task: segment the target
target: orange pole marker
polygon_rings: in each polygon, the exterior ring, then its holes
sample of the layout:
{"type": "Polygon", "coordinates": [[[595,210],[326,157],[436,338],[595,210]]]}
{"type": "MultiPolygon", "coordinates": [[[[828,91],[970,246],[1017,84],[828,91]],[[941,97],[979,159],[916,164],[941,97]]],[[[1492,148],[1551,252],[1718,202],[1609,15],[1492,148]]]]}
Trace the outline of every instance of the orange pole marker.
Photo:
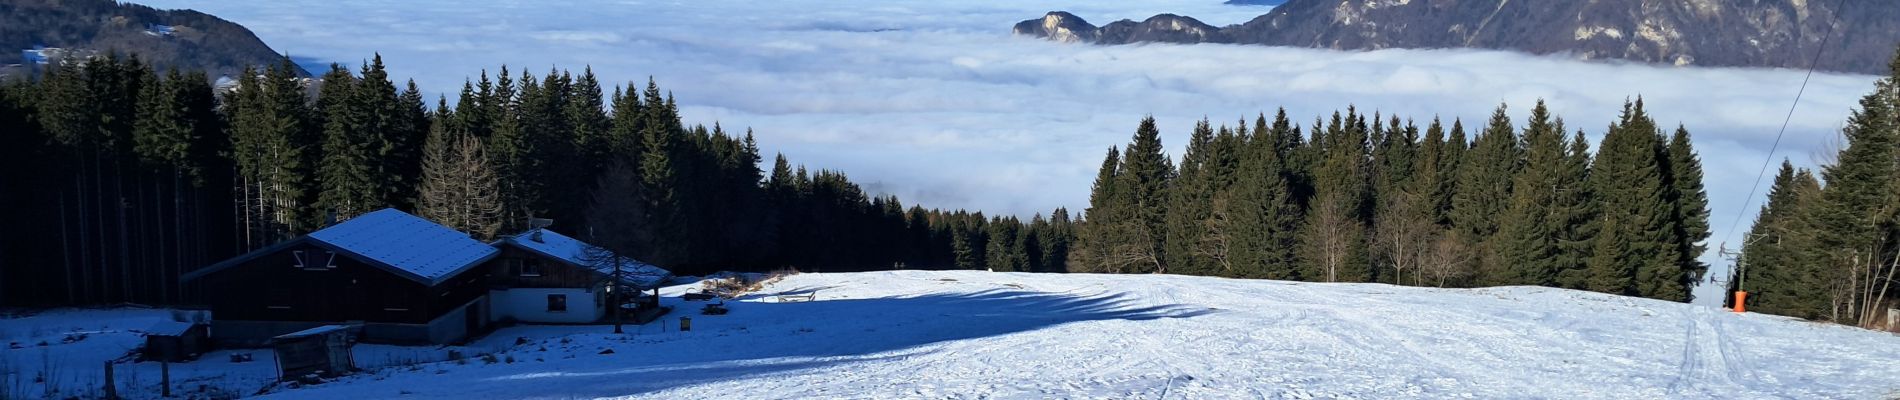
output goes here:
{"type": "Polygon", "coordinates": [[[1740,313],[1746,312],[1745,302],[1748,294],[1746,291],[1736,291],[1734,294],[1734,303],[1733,312],[1740,313]]]}

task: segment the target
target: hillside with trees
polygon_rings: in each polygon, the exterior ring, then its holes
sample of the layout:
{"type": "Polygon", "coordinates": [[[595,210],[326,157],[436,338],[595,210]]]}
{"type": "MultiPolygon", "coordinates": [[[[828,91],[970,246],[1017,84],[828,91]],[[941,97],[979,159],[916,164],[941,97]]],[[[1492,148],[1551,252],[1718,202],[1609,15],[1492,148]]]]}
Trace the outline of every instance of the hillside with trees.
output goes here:
{"type": "MultiPolygon", "coordinates": [[[[40,46],[60,49],[58,58],[71,57],[75,62],[91,55],[112,53],[137,54],[148,63],[163,68],[206,71],[211,77],[234,76],[247,65],[267,65],[281,56],[243,26],[194,10],[161,10],[141,5],[107,0],[0,0],[0,51],[0,66],[25,62],[22,51],[40,46]]],[[[298,76],[307,75],[303,70],[295,69],[298,76]]]]}
{"type": "MultiPolygon", "coordinates": [[[[182,273],[384,207],[409,210],[484,240],[522,231],[530,218],[554,218],[555,228],[685,274],[792,267],[805,270],[960,269],[1043,272],[1158,273],[1324,282],[1369,282],[1446,287],[1537,285],[1686,302],[1709,267],[1697,260],[1711,234],[1702,167],[1687,127],[1661,127],[1639,97],[1626,104],[1595,146],[1539,102],[1518,122],[1503,104],[1482,124],[1368,114],[1352,107],[1301,125],[1282,111],[1232,123],[1197,122],[1179,159],[1167,157],[1154,119],[1141,120],[1129,144],[1107,149],[1084,213],[1060,209],[1026,218],[926,208],[865,191],[840,171],[807,169],[779,155],[766,162],[751,133],[681,122],[675,99],[652,81],[602,87],[590,70],[481,73],[452,98],[426,100],[413,83],[396,84],[377,56],[353,71],[335,65],[318,79],[299,78],[287,60],[248,72],[228,91],[213,90],[202,72],[157,71],[139,59],[108,56],[0,85],[0,126],[19,127],[0,134],[0,216],[23,228],[0,231],[0,284],[8,304],[180,303],[195,295],[175,281],[182,273]]],[[[1819,174],[1784,165],[1744,248],[1742,288],[1755,292],[1755,310],[1853,324],[1868,324],[1895,296],[1895,178],[1900,175],[1900,61],[1894,73],[1865,98],[1846,129],[1847,146],[1819,174]]]]}
{"type": "Polygon", "coordinates": [[[1746,304],[1751,310],[1870,327],[1887,320],[1886,312],[1900,303],[1900,225],[1900,165],[1900,55],[1892,61],[1889,75],[1877,83],[1873,91],[1863,97],[1841,131],[1845,143],[1817,172],[1783,161],[1764,204],[1740,246],[1738,278],[1729,281],[1729,289],[1751,292],[1746,304]]]}
{"type": "Polygon", "coordinates": [[[0,304],[188,303],[194,294],[176,280],[177,275],[386,206],[412,211],[485,240],[522,231],[529,217],[555,219],[553,228],[685,274],[786,268],[828,271],[947,268],[1062,271],[1074,222],[1062,208],[1027,220],[965,211],[927,209],[865,191],[840,171],[812,170],[776,155],[767,169],[750,133],[682,123],[674,98],[655,83],[615,85],[608,94],[590,71],[483,72],[454,98],[425,99],[413,82],[399,84],[385,72],[379,55],[354,72],[336,65],[318,79],[302,79],[287,59],[243,71],[234,89],[216,92],[203,72],[158,71],[141,59],[106,56],[0,85],[0,179],[0,216],[20,229],[0,230],[0,304]]]}
{"type": "Polygon", "coordinates": [[[1483,127],[1470,133],[1461,121],[1416,121],[1350,109],[1302,127],[1283,112],[1217,127],[1205,120],[1196,125],[1178,167],[1165,156],[1153,118],[1143,120],[1126,148],[1110,148],[1098,176],[1071,255],[1073,271],[1124,273],[1169,273],[1326,282],[1371,282],[1448,287],[1538,285],[1685,302],[1708,267],[1696,260],[1710,231],[1700,163],[1686,128],[1661,129],[1638,98],[1627,105],[1593,154],[1581,130],[1572,131],[1540,101],[1520,129],[1501,105],[1483,127]]]}

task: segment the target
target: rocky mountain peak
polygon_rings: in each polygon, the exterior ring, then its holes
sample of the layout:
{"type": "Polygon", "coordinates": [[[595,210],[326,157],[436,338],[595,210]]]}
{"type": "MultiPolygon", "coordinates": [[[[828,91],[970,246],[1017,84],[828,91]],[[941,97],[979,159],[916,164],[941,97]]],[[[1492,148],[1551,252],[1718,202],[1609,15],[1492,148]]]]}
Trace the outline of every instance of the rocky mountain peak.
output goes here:
{"type": "Polygon", "coordinates": [[[1096,42],[1099,36],[1099,28],[1070,13],[1062,11],[1053,11],[1048,13],[1042,18],[1023,21],[1015,25],[1012,30],[1012,34],[1047,38],[1058,42],[1069,43],[1091,43],[1096,42]]]}
{"type": "Polygon", "coordinates": [[[1900,38],[1900,1],[1821,2],[1809,0],[1606,0],[1535,2],[1500,0],[1289,0],[1251,21],[1218,28],[1184,16],[1163,13],[1140,22],[1122,20],[1097,28],[1069,13],[1057,12],[1017,25],[1016,33],[1067,42],[1114,44],[1149,42],[1180,43],[1231,43],[1335,49],[1341,50],[1475,48],[1561,55],[1587,60],[1614,59],[1680,66],[1717,66],[1807,68],[1817,52],[1821,54],[1818,69],[1841,72],[1884,73],[1900,38]],[[1823,39],[1832,30],[1834,37],[1822,48],[1823,39]]]}

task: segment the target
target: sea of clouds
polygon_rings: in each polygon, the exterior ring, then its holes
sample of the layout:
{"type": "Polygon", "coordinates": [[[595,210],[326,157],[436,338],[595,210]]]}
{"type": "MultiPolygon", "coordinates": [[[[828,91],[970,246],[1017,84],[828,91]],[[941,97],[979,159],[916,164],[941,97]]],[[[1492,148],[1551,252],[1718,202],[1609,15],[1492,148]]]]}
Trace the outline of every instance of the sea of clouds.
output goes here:
{"type": "MultiPolygon", "coordinates": [[[[1001,1],[997,0],[906,2],[863,0],[690,1],[586,0],[561,2],[307,0],[256,2],[141,0],[154,7],[196,9],[245,25],[274,48],[302,60],[314,72],[330,61],[354,65],[380,51],[394,77],[413,77],[427,93],[454,95],[465,79],[504,64],[540,75],[552,68],[593,68],[604,83],[643,82],[650,76],[676,94],[688,123],[720,123],[730,130],[754,129],[766,153],[784,153],[796,163],[843,171],[875,193],[896,194],[909,203],[1021,215],[1086,207],[1089,185],[1106,148],[1126,143],[1140,117],[1153,114],[1176,156],[1194,122],[1205,117],[1223,123],[1284,107],[1300,122],[1355,104],[1360,109],[1417,118],[1461,118],[1475,129],[1503,101],[1521,124],[1534,100],[1543,99],[1570,125],[1597,140],[1628,98],[1641,95],[1661,124],[1689,126],[1704,160],[1716,234],[1709,247],[1728,240],[1739,210],[1744,231],[1762,194],[1747,196],[1806,72],[1792,70],[1683,68],[1598,62],[1473,50],[1393,50],[1350,52],[1226,45],[1097,46],[1053,43],[1009,34],[1013,23],[1063,9],[1098,24],[1165,13],[1188,15],[1216,25],[1238,24],[1267,11],[1267,7],[1222,5],[1220,0],[1001,1]]],[[[1819,72],[1814,77],[1775,156],[1810,166],[1876,77],[1819,72]]]]}

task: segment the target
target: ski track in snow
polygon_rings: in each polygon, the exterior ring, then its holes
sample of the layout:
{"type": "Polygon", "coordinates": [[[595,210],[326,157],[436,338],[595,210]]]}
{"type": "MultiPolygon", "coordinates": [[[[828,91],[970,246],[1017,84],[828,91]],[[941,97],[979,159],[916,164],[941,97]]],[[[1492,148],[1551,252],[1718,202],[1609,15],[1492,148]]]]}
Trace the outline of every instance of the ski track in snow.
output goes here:
{"type": "MultiPolygon", "coordinates": [[[[1440,289],[1368,284],[1327,284],[1174,276],[897,271],[797,275],[731,303],[730,316],[694,316],[698,303],[680,303],[676,296],[694,284],[661,290],[677,311],[665,320],[672,327],[680,316],[693,317],[693,332],[662,331],[659,323],[632,327],[620,337],[599,326],[525,326],[504,329],[466,346],[446,348],[358,347],[358,359],[391,360],[450,349],[513,358],[515,363],[441,362],[379,368],[323,385],[268,391],[267,398],[331,398],[901,399],[1269,399],[1542,398],[1621,399],[1888,398],[1900,389],[1900,336],[1758,314],[1741,314],[1684,304],[1538,287],[1440,289]],[[769,294],[817,289],[818,301],[779,304],[769,294]]],[[[224,376],[254,394],[269,363],[227,364],[221,351],[183,369],[194,375],[224,376]]],[[[116,317],[113,311],[80,311],[0,321],[0,333],[23,332],[39,318],[116,317]]],[[[41,355],[29,351],[0,354],[29,357],[12,364],[31,366],[41,355]]]]}

